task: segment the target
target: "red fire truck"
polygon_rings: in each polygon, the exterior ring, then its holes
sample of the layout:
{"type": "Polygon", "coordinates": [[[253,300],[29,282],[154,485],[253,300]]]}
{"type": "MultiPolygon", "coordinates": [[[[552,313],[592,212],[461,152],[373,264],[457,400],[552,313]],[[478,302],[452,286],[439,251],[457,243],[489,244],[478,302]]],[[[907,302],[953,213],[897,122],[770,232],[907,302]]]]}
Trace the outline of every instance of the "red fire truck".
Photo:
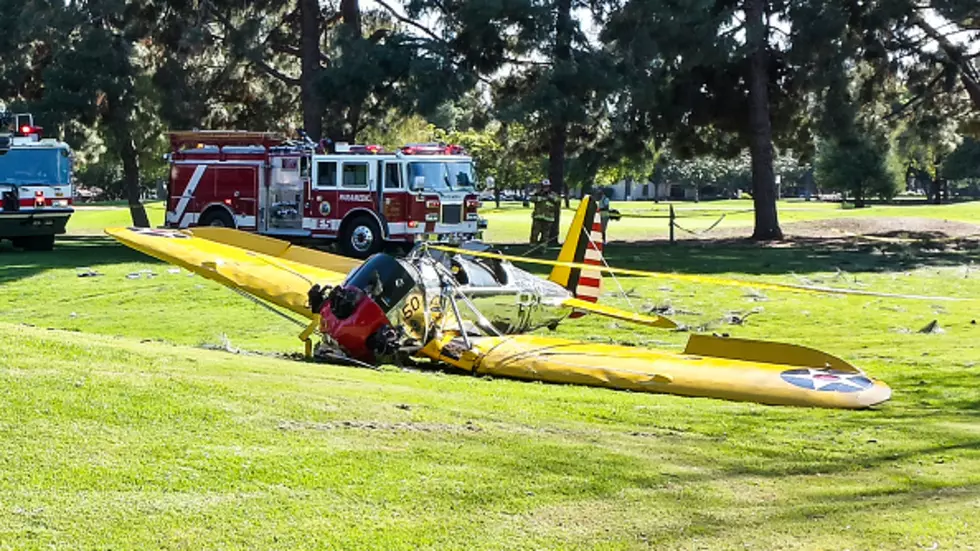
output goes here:
{"type": "Polygon", "coordinates": [[[167,227],[182,228],[198,225],[223,226],[294,240],[319,239],[336,241],[344,253],[361,259],[379,251],[386,242],[412,244],[419,240],[462,241],[476,237],[485,224],[478,215],[479,200],[474,185],[473,161],[460,147],[441,144],[413,144],[390,153],[379,147],[336,144],[329,153],[309,140],[288,140],[272,133],[233,131],[194,131],[171,133],[170,174],[166,220],[167,227]]]}

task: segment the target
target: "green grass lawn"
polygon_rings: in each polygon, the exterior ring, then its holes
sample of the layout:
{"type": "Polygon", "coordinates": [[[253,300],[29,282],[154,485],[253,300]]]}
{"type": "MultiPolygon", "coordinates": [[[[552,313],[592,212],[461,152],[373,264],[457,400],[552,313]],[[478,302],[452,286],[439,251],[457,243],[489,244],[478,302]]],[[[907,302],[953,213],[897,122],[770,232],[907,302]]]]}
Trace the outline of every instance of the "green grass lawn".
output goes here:
{"type": "MultiPolygon", "coordinates": [[[[660,203],[646,202],[615,202],[611,205],[623,213],[624,219],[610,223],[609,238],[616,240],[641,240],[662,239],[668,235],[668,209],[670,204],[674,205],[679,225],[686,229],[697,232],[706,230],[724,215],[713,231],[749,227],[753,224],[752,202],[748,200],[727,200],[697,203],[689,202],[660,203]]],[[[787,224],[806,221],[856,217],[914,217],[980,223],[980,201],[937,206],[927,205],[897,205],[875,206],[863,209],[842,208],[840,204],[786,200],[779,203],[780,223],[787,224]]],[[[489,241],[499,243],[521,243],[529,240],[531,208],[523,208],[520,202],[504,202],[498,210],[492,202],[486,202],[482,212],[490,223],[484,237],[489,241]]],[[[69,221],[68,233],[100,235],[104,227],[129,225],[130,221],[128,208],[119,206],[95,206],[77,211],[69,221]]],[[[147,204],[147,211],[153,225],[162,225],[164,220],[164,202],[156,201],[147,204]]],[[[578,203],[574,200],[561,218],[563,233],[567,229],[578,203]]],[[[686,236],[683,232],[677,231],[679,237],[686,236]]]]}
{"type": "MultiPolygon", "coordinates": [[[[841,204],[788,200],[779,202],[779,219],[782,224],[819,220],[858,217],[915,217],[966,222],[980,223],[980,201],[937,206],[927,205],[878,205],[862,209],[842,208],[841,204]]],[[[689,202],[673,202],[678,225],[693,232],[702,232],[714,225],[712,231],[751,227],[754,222],[751,200],[727,200],[697,203],[689,202]]],[[[622,220],[610,222],[608,232],[609,240],[639,240],[665,239],[669,232],[668,216],[670,203],[636,202],[614,202],[611,207],[618,210],[624,215],[622,220]]],[[[490,222],[485,236],[489,241],[511,243],[527,242],[530,232],[530,208],[523,208],[519,202],[502,203],[500,209],[493,208],[493,202],[484,202],[483,214],[490,222]]],[[[567,230],[578,201],[572,201],[569,209],[565,209],[561,218],[563,232],[567,230]]],[[[678,229],[677,235],[682,238],[687,235],[678,229]]]]}
{"type": "MultiPolygon", "coordinates": [[[[870,412],[812,410],[520,382],[388,367],[379,372],[296,361],[276,356],[301,351],[297,327],[213,283],[179,272],[99,236],[99,225],[125,225],[127,211],[80,211],[54,253],[29,254],[0,249],[0,549],[937,549],[979,548],[980,460],[980,317],[976,301],[944,302],[750,291],[661,279],[619,278],[635,309],[671,305],[679,321],[718,332],[810,345],[850,361],[893,386],[893,400],[870,412]],[[754,311],[743,326],[719,322],[728,313],[754,311]],[[226,344],[252,353],[236,354],[206,349],[226,344]],[[944,333],[915,332],[936,319],[944,333]],[[77,277],[81,267],[94,269],[99,277],[77,277]]],[[[793,283],[801,281],[891,292],[980,298],[979,250],[950,244],[763,247],[698,243],[671,246],[612,244],[606,254],[612,266],[793,283]]],[[[680,350],[687,335],[585,317],[559,327],[559,335],[680,350]]],[[[901,216],[936,216],[968,220],[975,205],[903,207],[901,216]]],[[[525,213],[511,208],[489,214],[505,236],[525,213]]],[[[602,302],[629,307],[609,279],[602,302]]]]}

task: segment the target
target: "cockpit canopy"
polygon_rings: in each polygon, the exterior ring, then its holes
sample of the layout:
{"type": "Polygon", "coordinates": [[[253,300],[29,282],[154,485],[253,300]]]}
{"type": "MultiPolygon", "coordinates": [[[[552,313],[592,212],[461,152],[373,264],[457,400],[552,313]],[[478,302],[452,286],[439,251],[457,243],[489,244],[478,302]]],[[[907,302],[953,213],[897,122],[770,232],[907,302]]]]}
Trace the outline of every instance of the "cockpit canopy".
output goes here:
{"type": "Polygon", "coordinates": [[[406,296],[416,284],[415,280],[402,264],[395,258],[386,254],[380,253],[371,257],[349,275],[345,281],[343,286],[352,286],[362,290],[377,303],[386,314],[406,296]]]}

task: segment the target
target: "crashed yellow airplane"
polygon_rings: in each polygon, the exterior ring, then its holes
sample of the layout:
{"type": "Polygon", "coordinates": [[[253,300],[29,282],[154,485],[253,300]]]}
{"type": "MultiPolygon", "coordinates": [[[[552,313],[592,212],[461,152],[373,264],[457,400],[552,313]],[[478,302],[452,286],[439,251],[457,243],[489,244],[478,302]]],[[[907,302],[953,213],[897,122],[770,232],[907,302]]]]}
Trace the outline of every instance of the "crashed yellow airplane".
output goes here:
{"type": "Polygon", "coordinates": [[[205,227],[183,230],[111,228],[106,233],[128,246],[310,319],[302,336],[310,352],[312,334],[318,330],[324,339],[321,347],[358,362],[376,363],[396,360],[404,356],[434,360],[471,373],[628,390],[757,402],[762,404],[864,409],[890,399],[891,388],[837,357],[812,349],[789,344],[695,334],[681,353],[608,344],[587,343],[526,333],[542,327],[554,327],[564,320],[590,314],[653,327],[674,328],[677,324],[663,317],[642,315],[598,304],[604,268],[595,204],[589,199],[582,201],[548,280],[519,269],[484,244],[470,244],[458,249],[419,246],[403,259],[380,253],[362,262],[239,231],[205,227]]]}

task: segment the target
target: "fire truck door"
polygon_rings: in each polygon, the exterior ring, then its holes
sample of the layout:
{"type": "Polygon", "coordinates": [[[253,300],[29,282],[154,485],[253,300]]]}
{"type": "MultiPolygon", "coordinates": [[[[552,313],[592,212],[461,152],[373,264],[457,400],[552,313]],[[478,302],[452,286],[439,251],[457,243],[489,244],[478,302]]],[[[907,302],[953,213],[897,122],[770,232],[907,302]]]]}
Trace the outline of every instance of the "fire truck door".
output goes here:
{"type": "Polygon", "coordinates": [[[349,212],[358,208],[374,210],[375,205],[372,199],[377,189],[377,163],[363,158],[343,160],[341,166],[339,186],[338,205],[339,217],[342,218],[349,212]]]}
{"type": "Polygon", "coordinates": [[[407,220],[409,204],[405,201],[411,197],[405,193],[402,171],[402,163],[395,161],[383,162],[383,186],[382,193],[378,195],[383,197],[380,210],[386,219],[393,226],[391,234],[401,233],[394,229],[407,220]]]}

